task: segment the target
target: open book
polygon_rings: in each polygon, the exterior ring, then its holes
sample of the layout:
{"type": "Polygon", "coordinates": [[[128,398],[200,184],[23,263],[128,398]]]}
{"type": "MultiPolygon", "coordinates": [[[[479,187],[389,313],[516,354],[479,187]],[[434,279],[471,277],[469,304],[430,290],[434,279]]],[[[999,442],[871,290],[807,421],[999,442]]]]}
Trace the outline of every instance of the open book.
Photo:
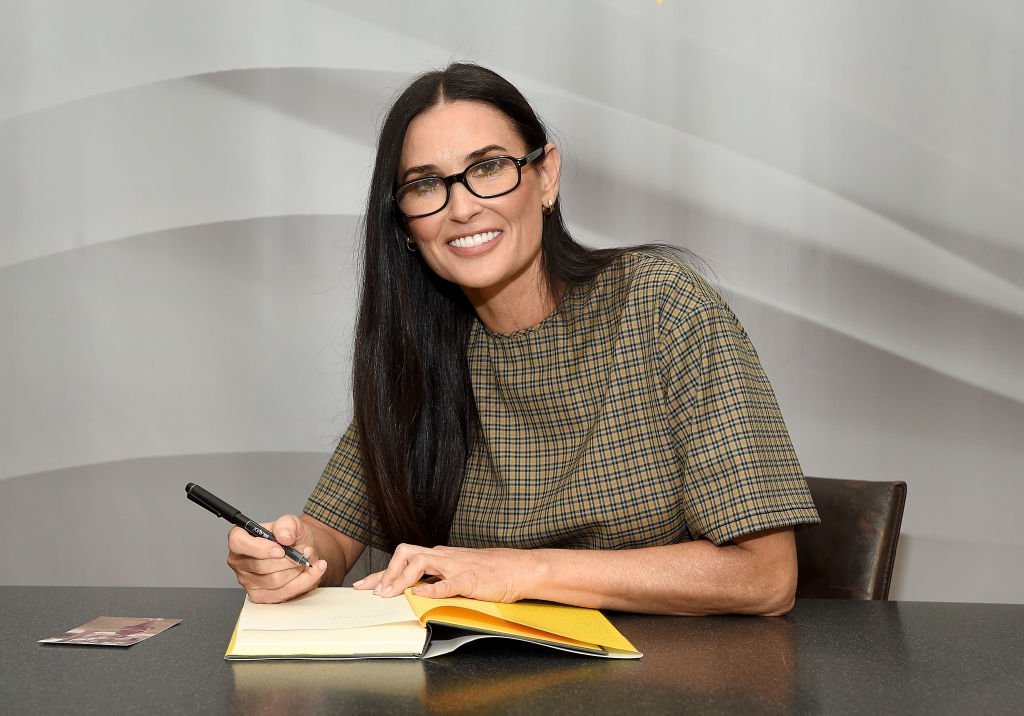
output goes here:
{"type": "Polygon", "coordinates": [[[328,659],[393,657],[428,658],[450,652],[465,643],[481,638],[500,637],[520,640],[580,654],[619,659],[638,658],[642,656],[598,610],[539,602],[496,603],[463,598],[435,599],[417,596],[406,590],[404,597],[382,598],[367,590],[330,587],[320,588],[283,604],[256,604],[246,598],[225,656],[228,660],[297,659],[328,659]]]}

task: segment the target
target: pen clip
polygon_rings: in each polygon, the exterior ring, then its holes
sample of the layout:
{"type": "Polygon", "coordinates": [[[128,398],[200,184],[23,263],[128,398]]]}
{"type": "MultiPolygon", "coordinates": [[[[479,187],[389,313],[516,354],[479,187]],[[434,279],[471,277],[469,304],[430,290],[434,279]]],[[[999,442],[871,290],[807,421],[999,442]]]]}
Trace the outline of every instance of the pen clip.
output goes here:
{"type": "Polygon", "coordinates": [[[232,521],[238,510],[198,485],[190,482],[185,487],[187,498],[219,517],[232,521]]]}

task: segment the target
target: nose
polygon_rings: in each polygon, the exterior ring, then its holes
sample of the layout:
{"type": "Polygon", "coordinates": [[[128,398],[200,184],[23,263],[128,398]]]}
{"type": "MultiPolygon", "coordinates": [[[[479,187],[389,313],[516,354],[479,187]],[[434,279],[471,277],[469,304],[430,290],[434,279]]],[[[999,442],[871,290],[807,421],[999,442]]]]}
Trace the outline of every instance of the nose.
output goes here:
{"type": "Polygon", "coordinates": [[[480,199],[471,193],[466,186],[459,182],[455,182],[450,188],[449,202],[447,208],[449,218],[460,223],[465,222],[473,218],[481,209],[480,199]]]}

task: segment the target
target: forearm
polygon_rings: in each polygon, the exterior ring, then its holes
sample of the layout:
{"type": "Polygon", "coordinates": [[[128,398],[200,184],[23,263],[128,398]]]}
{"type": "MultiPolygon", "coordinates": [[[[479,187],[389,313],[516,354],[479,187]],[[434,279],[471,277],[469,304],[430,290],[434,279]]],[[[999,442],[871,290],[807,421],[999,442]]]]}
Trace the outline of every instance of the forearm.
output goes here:
{"type": "Polygon", "coordinates": [[[796,561],[791,529],[762,534],[754,550],[746,543],[718,546],[703,540],[659,547],[616,551],[536,549],[528,553],[528,572],[522,597],[621,611],[687,615],[734,613],[775,615],[784,614],[792,607],[796,583],[796,561]]]}
{"type": "Polygon", "coordinates": [[[396,596],[428,574],[437,580],[414,588],[414,593],[435,598],[462,596],[490,601],[509,602],[532,598],[595,608],[648,613],[688,615],[723,613],[778,615],[786,613],[793,605],[797,576],[796,551],[792,528],[781,528],[737,538],[734,543],[719,547],[705,540],[633,550],[584,550],[434,547],[399,544],[387,568],[355,583],[356,588],[371,589],[383,596],[396,596]]]}
{"type": "MultiPolygon", "coordinates": [[[[352,565],[347,558],[342,542],[339,537],[340,533],[314,518],[302,513],[300,519],[314,534],[316,557],[326,561],[327,567],[321,582],[322,586],[340,586],[352,565]]],[[[356,559],[351,559],[353,564],[356,559]]]]}

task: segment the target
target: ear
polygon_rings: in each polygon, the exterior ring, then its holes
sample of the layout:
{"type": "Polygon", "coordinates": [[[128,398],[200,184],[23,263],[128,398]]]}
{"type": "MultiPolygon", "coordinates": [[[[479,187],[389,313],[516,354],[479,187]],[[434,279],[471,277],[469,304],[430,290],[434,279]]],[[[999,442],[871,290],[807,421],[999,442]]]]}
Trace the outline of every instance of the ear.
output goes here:
{"type": "Polygon", "coordinates": [[[557,146],[552,143],[547,143],[545,147],[545,154],[541,162],[536,165],[541,183],[541,197],[544,204],[551,200],[557,199],[559,192],[559,187],[561,160],[557,146]]]}

